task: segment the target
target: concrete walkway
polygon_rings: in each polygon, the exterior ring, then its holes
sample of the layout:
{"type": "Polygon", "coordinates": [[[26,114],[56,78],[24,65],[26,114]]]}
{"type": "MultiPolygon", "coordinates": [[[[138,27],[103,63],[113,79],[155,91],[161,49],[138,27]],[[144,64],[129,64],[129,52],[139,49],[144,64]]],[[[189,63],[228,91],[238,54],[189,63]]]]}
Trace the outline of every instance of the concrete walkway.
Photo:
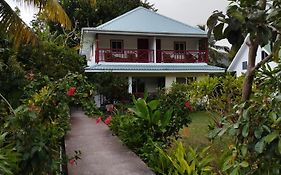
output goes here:
{"type": "Polygon", "coordinates": [[[75,150],[80,150],[82,154],[81,159],[77,161],[77,165],[70,165],[68,162],[68,171],[69,175],[155,175],[146,165],[141,159],[123,145],[121,141],[115,136],[112,136],[112,134],[108,127],[103,123],[96,124],[95,119],[91,119],[86,116],[81,110],[76,112],[72,113],[71,120],[71,130],[65,138],[66,152],[69,157],[73,156],[75,150]]]}

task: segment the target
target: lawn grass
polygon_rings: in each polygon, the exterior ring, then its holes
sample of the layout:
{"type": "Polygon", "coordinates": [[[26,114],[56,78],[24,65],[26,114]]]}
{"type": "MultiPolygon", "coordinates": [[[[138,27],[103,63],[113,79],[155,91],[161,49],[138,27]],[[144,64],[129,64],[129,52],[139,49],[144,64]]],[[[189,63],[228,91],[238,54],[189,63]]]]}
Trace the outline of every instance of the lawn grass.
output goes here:
{"type": "Polygon", "coordinates": [[[225,136],[221,138],[216,138],[215,140],[211,141],[208,137],[209,128],[208,126],[212,121],[212,115],[215,115],[213,114],[205,111],[201,111],[199,112],[195,112],[190,114],[191,120],[192,118],[192,123],[187,127],[189,128],[185,128],[182,130],[187,130],[189,131],[182,132],[182,140],[184,144],[186,147],[191,146],[191,147],[200,149],[207,146],[210,146],[209,152],[215,159],[219,157],[222,154],[223,150],[228,149],[228,146],[232,143],[232,139],[230,137],[226,136],[225,136]]]}

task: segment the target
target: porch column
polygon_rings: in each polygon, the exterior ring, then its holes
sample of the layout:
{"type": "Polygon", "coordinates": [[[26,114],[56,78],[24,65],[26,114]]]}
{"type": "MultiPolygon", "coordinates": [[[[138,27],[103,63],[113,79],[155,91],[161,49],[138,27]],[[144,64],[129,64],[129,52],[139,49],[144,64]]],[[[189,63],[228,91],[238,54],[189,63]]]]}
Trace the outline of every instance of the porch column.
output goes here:
{"type": "Polygon", "coordinates": [[[172,85],[173,82],[176,82],[176,77],[172,76],[166,76],[165,79],[165,89],[168,90],[169,90],[169,89],[172,85]]]}
{"type": "Polygon", "coordinates": [[[96,36],[94,36],[93,40],[92,49],[91,47],[92,51],[91,62],[94,63],[96,63],[96,58],[95,60],[96,56],[96,38],[97,40],[96,36]]]}
{"type": "Polygon", "coordinates": [[[156,37],[153,37],[153,59],[154,61],[152,62],[156,63],[157,50],[155,49],[157,49],[156,42],[156,37]]]}
{"type": "Polygon", "coordinates": [[[132,83],[132,78],[130,75],[128,78],[128,93],[132,94],[132,85],[133,81],[132,83]]]}

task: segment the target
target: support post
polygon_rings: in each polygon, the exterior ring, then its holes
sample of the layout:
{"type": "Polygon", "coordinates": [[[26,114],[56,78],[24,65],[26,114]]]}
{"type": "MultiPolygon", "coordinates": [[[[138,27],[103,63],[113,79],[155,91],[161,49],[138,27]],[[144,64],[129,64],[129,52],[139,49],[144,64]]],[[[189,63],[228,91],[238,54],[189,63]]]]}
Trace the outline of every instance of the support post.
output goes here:
{"type": "Polygon", "coordinates": [[[132,94],[132,85],[133,81],[132,83],[132,78],[130,75],[128,78],[128,93],[132,94]]]}
{"type": "Polygon", "coordinates": [[[157,57],[156,59],[157,55],[157,50],[156,37],[153,37],[153,62],[156,63],[157,61],[156,62],[157,57]]]}

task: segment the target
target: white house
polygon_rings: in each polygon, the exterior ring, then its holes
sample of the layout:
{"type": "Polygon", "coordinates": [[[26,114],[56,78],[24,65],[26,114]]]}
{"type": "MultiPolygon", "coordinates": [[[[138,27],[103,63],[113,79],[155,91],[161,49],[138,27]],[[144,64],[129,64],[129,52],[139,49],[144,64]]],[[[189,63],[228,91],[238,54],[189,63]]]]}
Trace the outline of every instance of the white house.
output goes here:
{"type": "Polygon", "coordinates": [[[93,73],[100,72],[111,72],[118,75],[128,77],[129,84],[128,93],[143,93],[145,88],[149,92],[156,92],[158,87],[170,87],[173,82],[177,81],[182,82],[186,82],[192,79],[201,78],[212,73],[220,73],[226,71],[222,68],[208,65],[208,49],[207,34],[203,31],[159,14],[155,12],[142,7],[138,7],[106,23],[94,28],[82,28],[82,35],[80,54],[85,55],[88,61],[85,71],[93,73]]]}
{"type": "MultiPolygon", "coordinates": [[[[241,76],[242,74],[246,73],[247,67],[248,58],[249,46],[249,36],[247,36],[244,41],[240,48],[236,54],[227,71],[231,72],[235,72],[237,76],[241,76]]],[[[271,51],[269,44],[263,47],[264,48],[258,47],[256,58],[256,59],[255,63],[257,64],[258,63],[272,52],[271,51]]],[[[277,63],[273,62],[269,62],[269,66],[272,67],[272,68],[277,66],[277,63]]]]}

